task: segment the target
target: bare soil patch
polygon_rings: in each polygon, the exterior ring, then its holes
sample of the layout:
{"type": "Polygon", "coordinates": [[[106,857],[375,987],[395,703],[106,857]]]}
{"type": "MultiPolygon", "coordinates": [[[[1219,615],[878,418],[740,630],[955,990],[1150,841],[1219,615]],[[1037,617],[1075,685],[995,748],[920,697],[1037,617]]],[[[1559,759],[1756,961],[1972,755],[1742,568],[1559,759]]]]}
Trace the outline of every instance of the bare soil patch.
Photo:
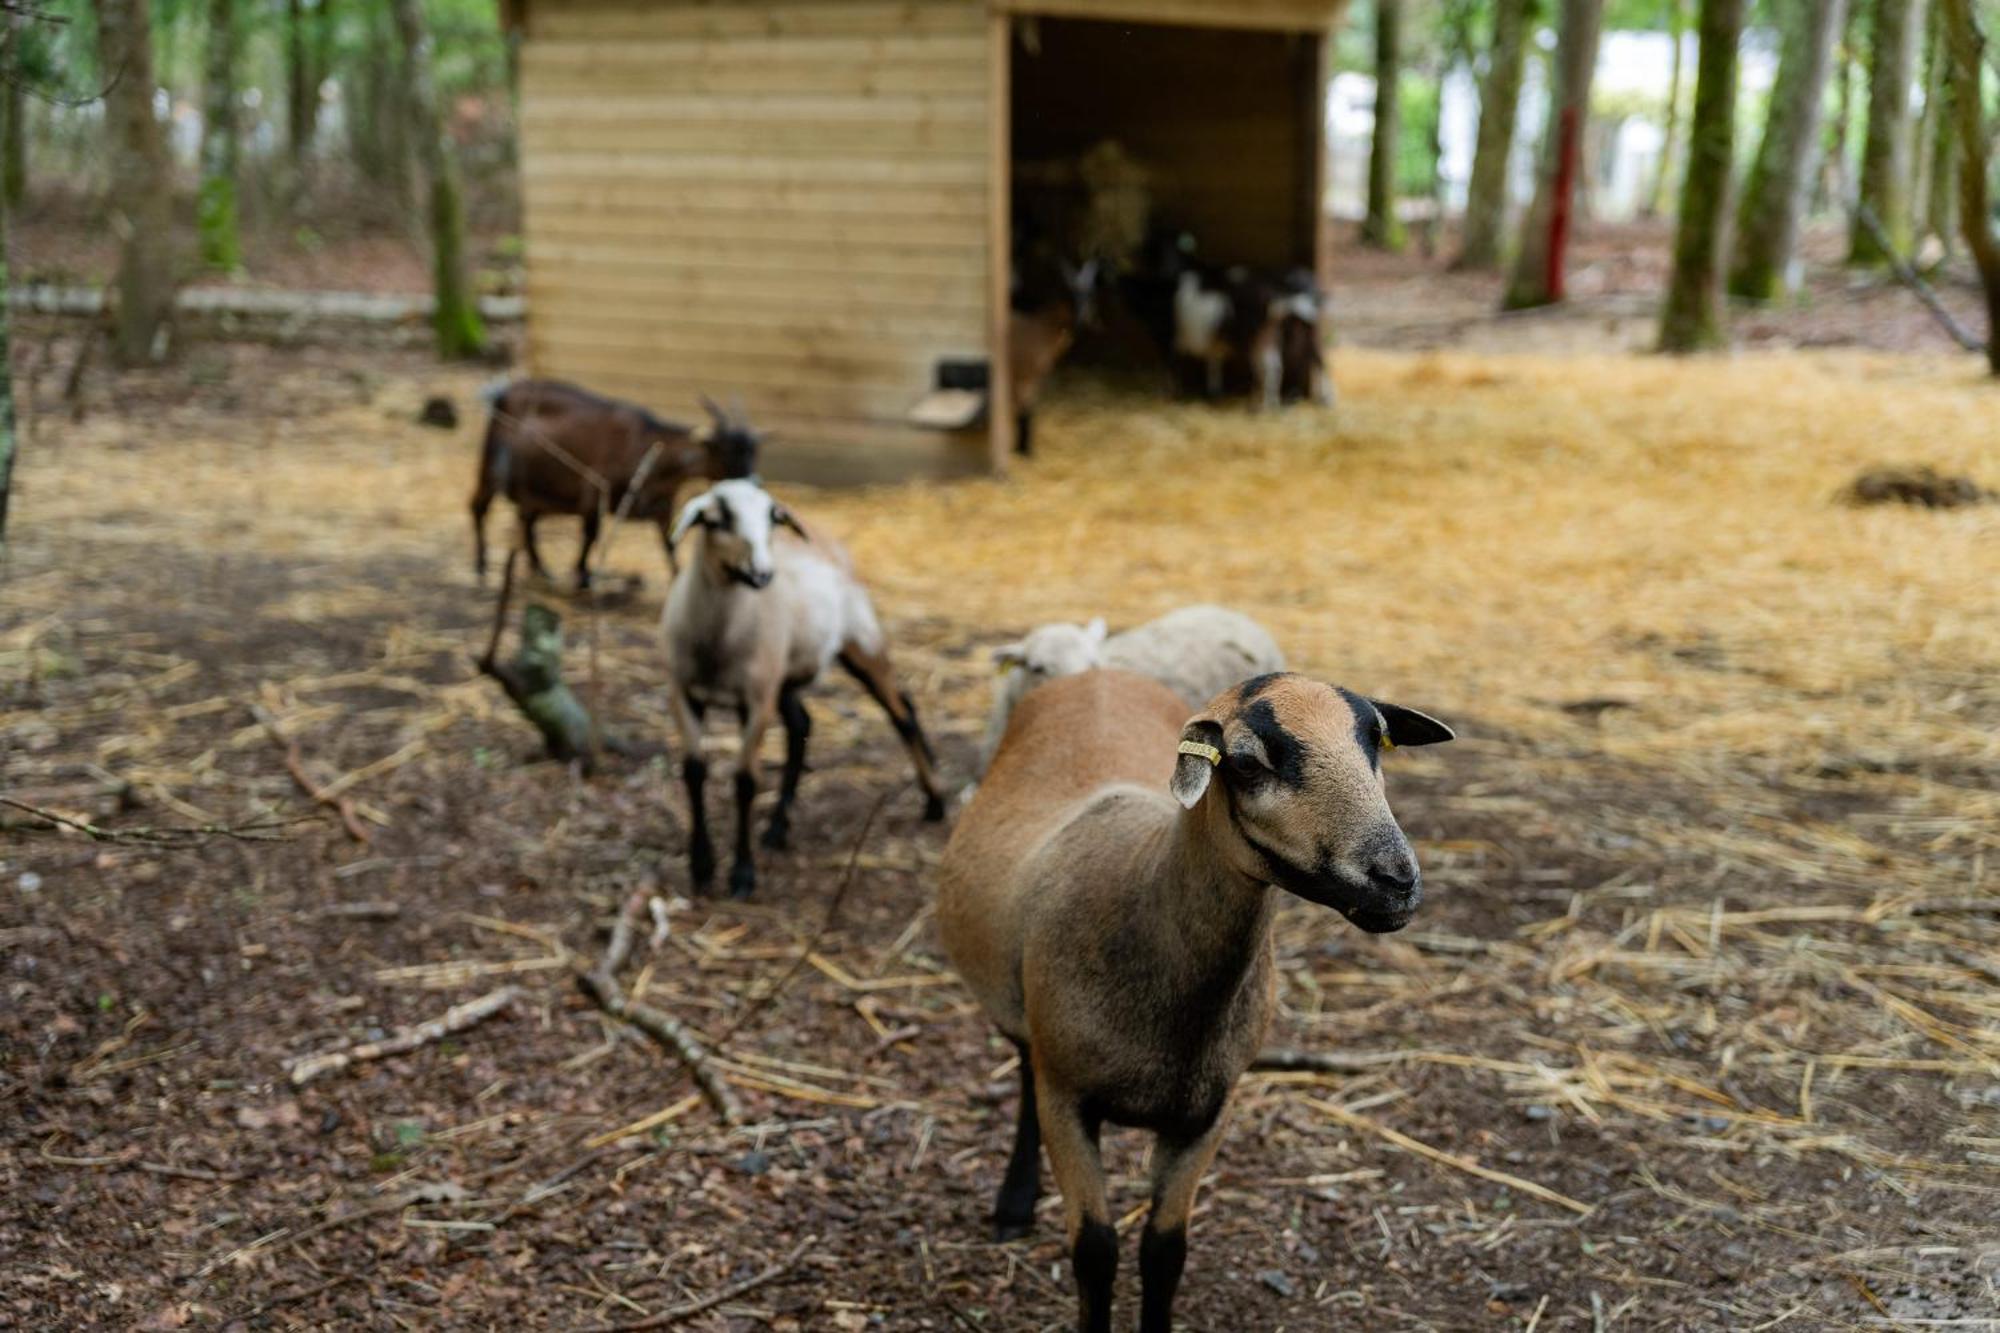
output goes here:
{"type": "MultiPolygon", "coordinates": [[[[1130,622],[1181,601],[1220,598],[1266,618],[1304,668],[1450,718],[1462,742],[1393,760],[1391,794],[1425,861],[1431,898],[1410,931],[1373,939],[1303,905],[1281,916],[1283,1014],[1273,1044],[1347,1057],[1346,1071],[1250,1078],[1200,1211],[1181,1311],[1190,1330],[1843,1327],[1991,1318],[2000,1306],[1999,716],[1996,511],[1848,508],[1838,487],[1884,453],[1995,476],[1994,390],[1961,360],[1780,354],[1691,363],[1350,351],[1339,359],[1342,407],[1269,418],[1080,393],[1044,412],[1039,459],[1010,481],[789,496],[851,541],[949,767],[964,774],[984,715],[987,646],[1056,614],[1130,622]],[[1415,1154],[1315,1102],[1579,1201],[1587,1216],[1415,1154]]],[[[533,759],[538,741],[472,667],[491,604],[472,581],[465,515],[479,422],[449,435],[414,424],[426,395],[477,384],[378,352],[213,348],[206,372],[92,382],[86,420],[36,422],[16,495],[17,544],[0,593],[0,793],[113,830],[288,821],[271,842],[208,837],[190,849],[49,830],[12,808],[0,833],[0,1322],[47,1327],[570,1327],[649,1314],[755,1274],[816,1237],[792,1271],[687,1323],[695,1329],[1063,1329],[1074,1308],[1054,1211],[1028,1243],[984,1240],[1012,1114],[1008,1056],[947,972],[929,923],[930,871],[941,848],[888,727],[844,682],[825,688],[790,854],[770,856],[753,904],[687,898],[679,792],[665,763],[612,763],[590,781],[533,759]],[[813,957],[723,1052],[752,1123],[728,1131],[698,1101],[644,1131],[620,1129],[684,1104],[692,1087],[651,1044],[606,1022],[570,980],[635,885],[671,901],[671,936],[626,974],[627,988],[714,1038],[811,950],[813,957]],[[514,1008],[444,1042],[292,1086],[287,1061],[420,1022],[505,983],[525,991],[514,1008]],[[351,778],[367,846],[303,799],[251,705],[273,715],[322,783],[351,778]],[[824,916],[855,831],[883,791],[892,791],[838,920],[824,916]],[[326,909],[389,902],[387,919],[326,909]]],[[[668,736],[651,646],[661,573],[652,533],[622,532],[612,562],[648,579],[637,603],[596,619],[564,602],[579,681],[625,735],[668,736]]],[[[1143,1202],[1137,1145],[1114,1137],[1115,1190],[1143,1202]]]]}

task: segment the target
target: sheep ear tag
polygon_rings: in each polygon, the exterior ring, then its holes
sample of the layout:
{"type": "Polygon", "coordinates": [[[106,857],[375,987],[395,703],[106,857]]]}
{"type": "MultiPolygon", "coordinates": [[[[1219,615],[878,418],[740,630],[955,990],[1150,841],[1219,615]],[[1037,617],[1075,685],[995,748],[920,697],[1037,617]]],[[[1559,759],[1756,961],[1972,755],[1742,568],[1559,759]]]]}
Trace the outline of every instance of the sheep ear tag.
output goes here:
{"type": "Polygon", "coordinates": [[[1182,740],[1177,747],[1178,758],[1170,786],[1171,792],[1184,808],[1192,809],[1199,801],[1207,788],[1211,775],[1221,759],[1221,752],[1217,747],[1197,740],[1182,740]]]}

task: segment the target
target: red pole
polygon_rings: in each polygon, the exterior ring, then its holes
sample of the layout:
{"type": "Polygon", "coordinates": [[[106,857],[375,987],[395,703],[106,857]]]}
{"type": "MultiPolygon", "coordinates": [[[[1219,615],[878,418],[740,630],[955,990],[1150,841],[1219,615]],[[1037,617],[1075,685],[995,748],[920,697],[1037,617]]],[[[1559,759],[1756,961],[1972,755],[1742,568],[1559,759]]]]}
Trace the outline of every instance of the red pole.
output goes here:
{"type": "Polygon", "coordinates": [[[1550,219],[1547,288],[1551,302],[1561,302],[1565,295],[1565,254],[1578,158],[1578,108],[1567,106],[1560,110],[1558,149],[1554,199],[1550,219]]]}

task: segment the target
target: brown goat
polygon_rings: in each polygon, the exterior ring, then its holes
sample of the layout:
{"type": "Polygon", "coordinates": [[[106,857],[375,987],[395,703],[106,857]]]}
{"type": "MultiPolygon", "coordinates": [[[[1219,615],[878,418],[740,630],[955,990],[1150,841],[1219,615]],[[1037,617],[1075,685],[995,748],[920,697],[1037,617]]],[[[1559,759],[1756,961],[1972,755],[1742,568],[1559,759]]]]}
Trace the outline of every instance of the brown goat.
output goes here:
{"type": "Polygon", "coordinates": [[[578,514],[583,520],[583,540],[577,563],[578,590],[589,587],[589,556],[599,534],[601,516],[623,506],[636,479],[640,486],[628,516],[657,524],[664,544],[674,519],[676,494],[687,481],[752,476],[761,437],[740,416],[733,418],[705,397],[701,401],[714,421],[710,431],[665,421],[645,409],[557,381],[520,379],[489,396],[490,414],[471,511],[475,536],[475,570],[483,579],[487,568],[486,515],[496,495],[506,495],[520,517],[523,544],[535,573],[549,576],[536,544],[535,524],[545,514],[578,514]],[[659,450],[643,478],[638,472],[656,444],[659,450]]]}
{"type": "Polygon", "coordinates": [[[1032,311],[1011,310],[1008,333],[1008,353],[1011,391],[1016,423],[1015,453],[1026,456],[1032,453],[1033,417],[1043,386],[1073,343],[1077,328],[1095,324],[1094,292],[1098,269],[1097,260],[1092,259],[1075,268],[1062,263],[1063,290],[1032,311]]]}
{"type": "Polygon", "coordinates": [[[1451,730],[1425,715],[1284,673],[1255,677],[1218,695],[1196,716],[1163,684],[1126,672],[1095,670],[1045,683],[1022,700],[973,802],[961,818],[940,865],[939,921],[945,945],[965,982],[1021,1055],[1022,1091],[1016,1139],[993,1216],[1000,1239],[1028,1234],[1039,1189],[1038,1144],[1045,1141],[1063,1202],[1084,1333],[1108,1333],[1118,1246],[1097,1139],[1105,1121],[1154,1132],[1152,1203],[1141,1246],[1142,1333],[1168,1333],[1195,1190],[1219,1143],[1232,1086],[1258,1050],[1273,1006],[1272,885],[1339,911],[1363,930],[1382,933],[1407,925],[1422,896],[1417,863],[1384,798],[1379,752],[1451,739],[1451,730]]]}

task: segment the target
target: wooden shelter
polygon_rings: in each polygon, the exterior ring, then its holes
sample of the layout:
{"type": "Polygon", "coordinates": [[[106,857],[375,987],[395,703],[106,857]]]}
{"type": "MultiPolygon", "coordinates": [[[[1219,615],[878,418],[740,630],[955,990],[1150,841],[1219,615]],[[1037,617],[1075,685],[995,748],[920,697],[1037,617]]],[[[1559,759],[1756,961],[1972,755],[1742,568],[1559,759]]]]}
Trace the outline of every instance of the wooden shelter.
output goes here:
{"type": "Polygon", "coordinates": [[[1150,191],[1204,241],[1204,253],[1240,262],[1325,268],[1319,220],[1328,35],[1344,0],[508,0],[520,48],[529,367],[674,414],[693,414],[697,393],[742,400],[755,423],[775,431],[766,471],[799,480],[858,481],[979,471],[1004,466],[1013,431],[1011,406],[996,386],[982,418],[958,429],[913,425],[911,408],[941,383],[969,377],[1004,386],[1012,221],[1019,168],[1113,139],[1146,165],[1150,191]]]}

